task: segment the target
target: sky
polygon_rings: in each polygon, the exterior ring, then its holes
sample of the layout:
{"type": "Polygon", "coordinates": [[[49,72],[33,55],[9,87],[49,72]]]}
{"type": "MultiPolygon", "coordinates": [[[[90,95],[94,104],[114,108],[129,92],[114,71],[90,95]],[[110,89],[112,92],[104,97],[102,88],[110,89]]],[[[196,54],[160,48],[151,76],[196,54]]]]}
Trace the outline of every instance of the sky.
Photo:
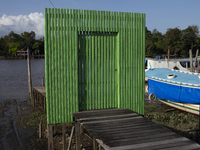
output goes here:
{"type": "Polygon", "coordinates": [[[146,13],[146,27],[151,31],[155,29],[163,34],[165,34],[168,28],[178,28],[182,30],[186,28],[191,25],[196,25],[200,27],[200,0],[0,0],[0,38],[12,31],[19,34],[23,33],[24,31],[29,32],[34,31],[36,34],[36,38],[44,37],[44,8],[52,8],[77,9],[94,10],[113,11],[121,12],[146,13]]]}

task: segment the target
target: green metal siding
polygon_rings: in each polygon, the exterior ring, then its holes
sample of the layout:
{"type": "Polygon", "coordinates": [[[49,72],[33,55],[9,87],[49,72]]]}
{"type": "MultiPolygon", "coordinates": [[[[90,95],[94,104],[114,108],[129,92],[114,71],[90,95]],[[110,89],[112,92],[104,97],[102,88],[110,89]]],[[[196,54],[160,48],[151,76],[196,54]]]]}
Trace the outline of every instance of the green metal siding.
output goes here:
{"type": "Polygon", "coordinates": [[[83,110],[111,108],[127,108],[140,114],[144,114],[144,80],[145,44],[145,14],[116,12],[82,10],[60,9],[53,9],[45,8],[45,64],[46,86],[47,124],[69,122],[73,121],[71,113],[83,110]]]}
{"type": "Polygon", "coordinates": [[[117,107],[116,90],[116,44],[117,32],[83,32],[79,32],[79,52],[78,50],[79,59],[78,57],[79,63],[79,110],[89,110],[93,109],[112,108],[117,107]],[[86,45],[90,45],[87,48],[86,45]]]}

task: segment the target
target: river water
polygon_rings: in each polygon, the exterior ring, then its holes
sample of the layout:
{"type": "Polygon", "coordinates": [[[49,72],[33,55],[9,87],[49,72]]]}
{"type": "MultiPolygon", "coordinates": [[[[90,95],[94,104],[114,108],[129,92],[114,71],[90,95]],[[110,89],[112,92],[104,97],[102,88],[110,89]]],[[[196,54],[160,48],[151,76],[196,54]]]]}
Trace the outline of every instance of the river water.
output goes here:
{"type": "MultiPolygon", "coordinates": [[[[23,60],[0,60],[0,99],[21,99],[28,98],[29,94],[28,93],[28,73],[27,60],[25,59],[23,60]]],[[[30,64],[31,62],[31,67],[32,85],[33,87],[42,86],[42,77],[45,77],[45,60],[43,59],[31,59],[30,64]]]]}
{"type": "MultiPolygon", "coordinates": [[[[30,106],[29,100],[28,87],[28,73],[27,60],[0,60],[0,150],[17,149],[23,150],[28,149],[41,149],[41,147],[38,147],[38,135],[37,131],[39,129],[34,127],[29,123],[36,121],[36,119],[30,119],[30,116],[34,116],[31,114],[37,114],[37,109],[30,106]]],[[[42,86],[42,78],[45,77],[45,63],[44,59],[33,59],[30,62],[31,64],[32,86],[35,87],[42,86]]]]}

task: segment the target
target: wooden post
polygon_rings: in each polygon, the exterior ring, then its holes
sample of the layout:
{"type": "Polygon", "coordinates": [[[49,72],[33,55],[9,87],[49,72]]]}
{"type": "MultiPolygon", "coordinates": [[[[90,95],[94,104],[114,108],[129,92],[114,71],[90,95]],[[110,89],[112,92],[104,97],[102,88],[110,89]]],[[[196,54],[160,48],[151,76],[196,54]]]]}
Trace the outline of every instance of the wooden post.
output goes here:
{"type": "Polygon", "coordinates": [[[171,48],[170,50],[170,46],[168,46],[168,70],[169,68],[169,64],[170,52],[171,48]]]}
{"type": "Polygon", "coordinates": [[[99,143],[99,150],[101,150],[101,145],[99,143]]]}
{"type": "Polygon", "coordinates": [[[70,150],[71,144],[72,139],[74,131],[74,127],[73,125],[71,132],[69,141],[68,148],[67,150],[70,150]]]}
{"type": "Polygon", "coordinates": [[[84,131],[83,126],[80,126],[80,134],[82,135],[84,131]]]}
{"type": "Polygon", "coordinates": [[[93,138],[93,150],[97,150],[97,146],[98,148],[97,144],[96,140],[97,139],[93,138]]]}
{"type": "Polygon", "coordinates": [[[200,68],[199,61],[198,62],[197,73],[199,73],[200,72],[200,68]]]}
{"type": "Polygon", "coordinates": [[[64,123],[62,123],[62,134],[63,146],[63,150],[66,150],[67,149],[66,140],[66,124],[64,123]]]}
{"type": "Polygon", "coordinates": [[[196,64],[199,51],[199,49],[197,49],[195,58],[194,67],[194,73],[196,69],[196,64]]]}
{"type": "Polygon", "coordinates": [[[54,134],[58,133],[57,132],[57,124],[54,124],[53,133],[54,134]]]}
{"type": "Polygon", "coordinates": [[[53,138],[52,125],[50,124],[49,123],[47,127],[48,137],[48,150],[53,150],[53,138]]]}
{"type": "Polygon", "coordinates": [[[39,138],[42,138],[42,118],[41,116],[39,127],[39,138]]]}
{"type": "Polygon", "coordinates": [[[28,78],[29,92],[29,96],[30,102],[31,102],[33,107],[35,107],[33,98],[32,83],[31,73],[30,60],[30,51],[28,47],[27,48],[27,59],[28,73],[28,78]]]}
{"type": "Polygon", "coordinates": [[[193,66],[192,53],[192,49],[189,50],[190,63],[190,72],[193,72],[193,66]]]}
{"type": "Polygon", "coordinates": [[[46,114],[46,97],[44,95],[44,114],[46,114]]]}
{"type": "Polygon", "coordinates": [[[42,77],[42,87],[44,87],[44,77],[42,77]]]}
{"type": "Polygon", "coordinates": [[[81,141],[80,140],[80,125],[78,121],[76,121],[75,124],[76,140],[76,150],[80,150],[81,141]]]}

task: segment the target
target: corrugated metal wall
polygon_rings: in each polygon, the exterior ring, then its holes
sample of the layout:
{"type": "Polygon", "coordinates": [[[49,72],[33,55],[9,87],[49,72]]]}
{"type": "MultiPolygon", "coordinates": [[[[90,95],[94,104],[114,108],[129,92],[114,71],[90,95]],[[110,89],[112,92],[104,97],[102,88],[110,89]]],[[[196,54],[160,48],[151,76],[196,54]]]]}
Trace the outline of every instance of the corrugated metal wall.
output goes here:
{"type": "Polygon", "coordinates": [[[46,85],[47,123],[50,124],[68,122],[74,121],[73,120],[71,113],[83,110],[110,108],[118,107],[119,108],[128,108],[140,114],[144,114],[144,82],[145,58],[145,14],[116,12],[98,11],[82,10],[60,9],[45,9],[45,65],[46,85]]]}

